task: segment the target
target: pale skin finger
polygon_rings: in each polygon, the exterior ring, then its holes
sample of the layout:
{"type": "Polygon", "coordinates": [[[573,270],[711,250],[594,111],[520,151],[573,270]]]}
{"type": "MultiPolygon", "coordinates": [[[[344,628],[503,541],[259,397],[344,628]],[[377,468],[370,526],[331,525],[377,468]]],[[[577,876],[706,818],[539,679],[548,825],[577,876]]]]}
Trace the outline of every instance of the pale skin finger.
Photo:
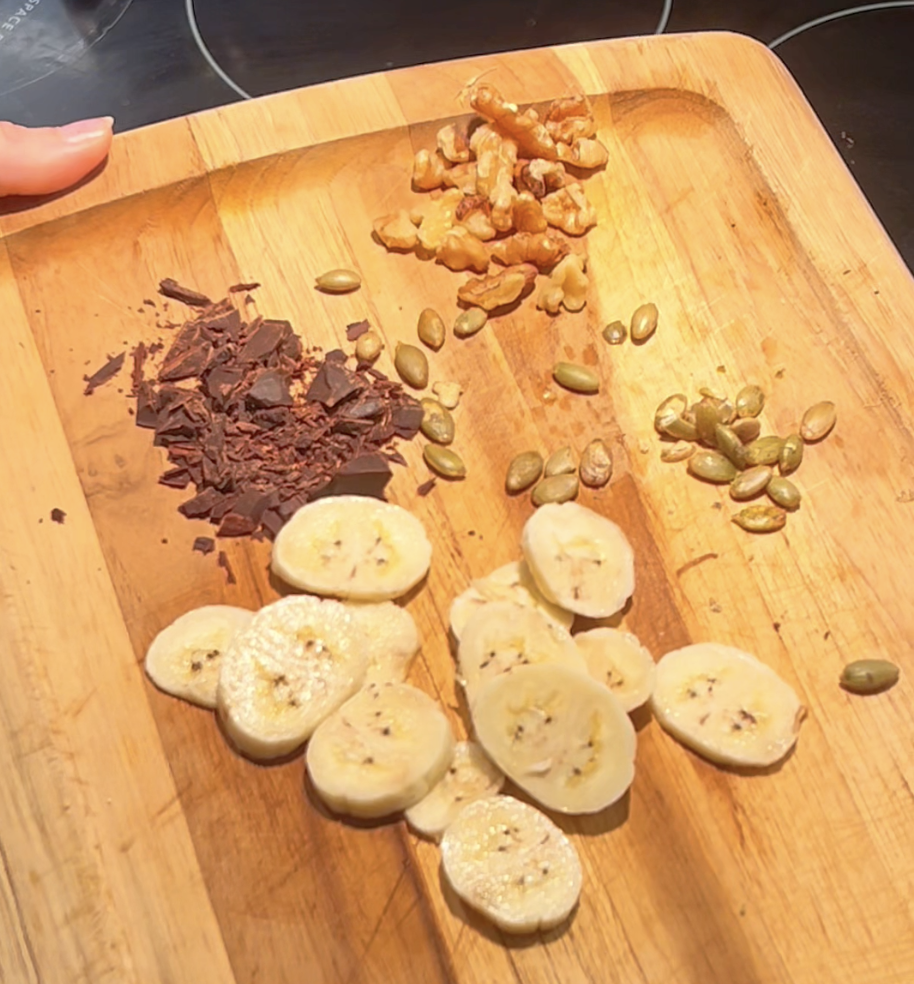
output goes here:
{"type": "Polygon", "coordinates": [[[0,121],[0,197],[11,195],[42,195],[55,193],[72,186],[93,170],[108,154],[112,138],[113,118],[103,117],[51,128],[28,128],[0,121]]]}

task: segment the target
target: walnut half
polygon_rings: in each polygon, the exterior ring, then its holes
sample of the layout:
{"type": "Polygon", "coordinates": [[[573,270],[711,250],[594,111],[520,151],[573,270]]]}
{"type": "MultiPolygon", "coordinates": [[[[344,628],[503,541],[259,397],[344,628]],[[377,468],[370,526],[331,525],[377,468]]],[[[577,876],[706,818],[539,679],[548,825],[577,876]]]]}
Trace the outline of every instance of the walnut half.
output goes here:
{"type": "Polygon", "coordinates": [[[488,312],[513,303],[532,290],[537,274],[536,267],[526,264],[510,266],[496,275],[478,278],[472,278],[458,289],[458,299],[465,304],[482,308],[488,312]]]}

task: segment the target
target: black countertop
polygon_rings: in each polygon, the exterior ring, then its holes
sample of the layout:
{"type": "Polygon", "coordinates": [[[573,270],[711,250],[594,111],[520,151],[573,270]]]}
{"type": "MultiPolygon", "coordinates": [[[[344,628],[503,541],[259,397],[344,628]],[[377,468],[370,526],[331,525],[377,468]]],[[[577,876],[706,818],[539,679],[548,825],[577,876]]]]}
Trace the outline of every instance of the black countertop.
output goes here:
{"type": "Polygon", "coordinates": [[[573,5],[550,0],[463,0],[457,17],[444,17],[415,0],[381,3],[372,0],[338,0],[332,6],[289,0],[0,0],[0,118],[31,125],[60,123],[87,116],[113,115],[119,131],[244,98],[362,73],[487,52],[628,35],[727,29],[750,35],[771,46],[797,80],[909,266],[914,267],[914,129],[911,108],[914,91],[914,0],[842,6],[841,0],[775,0],[740,4],[725,0],[581,0],[573,5]]]}

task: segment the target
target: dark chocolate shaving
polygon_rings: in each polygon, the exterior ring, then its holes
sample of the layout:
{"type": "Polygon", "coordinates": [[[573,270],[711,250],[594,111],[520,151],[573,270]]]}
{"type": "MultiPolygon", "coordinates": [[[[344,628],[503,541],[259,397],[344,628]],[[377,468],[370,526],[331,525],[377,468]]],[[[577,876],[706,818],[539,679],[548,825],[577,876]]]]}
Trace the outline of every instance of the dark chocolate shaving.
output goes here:
{"type": "Polygon", "coordinates": [[[210,537],[201,536],[194,539],[192,550],[207,555],[215,550],[215,540],[210,537]]]}
{"type": "Polygon", "coordinates": [[[262,285],[257,282],[252,282],[250,283],[240,283],[229,287],[227,292],[231,293],[248,292],[258,288],[262,285]]]}
{"type": "Polygon", "coordinates": [[[125,359],[126,353],[122,353],[110,358],[104,365],[91,375],[83,377],[87,384],[84,391],[84,395],[90,395],[100,386],[114,377],[122,369],[125,359]]]}
{"type": "Polygon", "coordinates": [[[159,293],[165,296],[179,301],[190,306],[201,307],[209,307],[212,302],[207,296],[197,291],[183,286],[173,279],[168,278],[161,281],[159,285],[159,293]]]}
{"type": "Polygon", "coordinates": [[[366,319],[358,322],[348,324],[346,328],[346,337],[349,342],[355,341],[370,330],[370,324],[366,319]]]}

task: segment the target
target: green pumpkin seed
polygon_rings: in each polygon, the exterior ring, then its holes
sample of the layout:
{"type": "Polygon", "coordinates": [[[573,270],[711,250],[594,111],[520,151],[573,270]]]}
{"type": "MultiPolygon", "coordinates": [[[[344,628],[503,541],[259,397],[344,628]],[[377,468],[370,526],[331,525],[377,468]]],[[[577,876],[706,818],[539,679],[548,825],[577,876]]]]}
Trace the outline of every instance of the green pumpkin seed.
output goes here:
{"type": "Polygon", "coordinates": [[[682,440],[670,446],[662,448],[660,455],[661,460],[665,462],[679,462],[687,459],[694,453],[695,449],[694,443],[682,440]]]}
{"type": "Polygon", "coordinates": [[[794,511],[799,507],[801,500],[801,495],[797,487],[787,478],[775,476],[770,481],[766,489],[767,494],[776,504],[789,511],[794,511]]]}
{"type": "Polygon", "coordinates": [[[577,464],[573,450],[570,446],[565,446],[556,451],[547,458],[545,463],[544,474],[547,477],[562,474],[571,474],[577,471],[577,464]]]}
{"type": "Polygon", "coordinates": [[[455,423],[453,417],[438,401],[427,398],[419,401],[424,413],[420,428],[423,434],[430,440],[438,444],[445,445],[452,443],[455,435],[455,423]]]}
{"type": "Polygon", "coordinates": [[[756,418],[761,412],[765,403],[765,397],[762,389],[753,383],[742,388],[736,396],[735,407],[737,416],[741,418],[756,418]]]}
{"type": "Polygon", "coordinates": [[[414,388],[423,389],[427,386],[429,377],[429,368],[427,358],[422,350],[410,344],[398,342],[395,351],[395,357],[394,361],[395,367],[402,380],[414,388]]]}
{"type": "Polygon", "coordinates": [[[760,436],[761,429],[761,425],[758,419],[750,417],[736,419],[729,425],[734,432],[743,444],[749,444],[760,436]]]}
{"type": "Polygon", "coordinates": [[[446,330],[444,322],[438,313],[433,308],[426,308],[421,312],[418,320],[417,331],[418,339],[434,351],[439,351],[445,342],[446,330]]]}
{"type": "Polygon", "coordinates": [[[657,327],[659,314],[657,306],[652,303],[647,303],[638,307],[631,317],[630,331],[631,339],[636,342],[644,341],[654,333],[657,327]]]}
{"type": "Polygon", "coordinates": [[[734,500],[741,501],[751,499],[763,492],[772,478],[774,472],[770,466],[755,466],[737,475],[731,483],[729,493],[734,500]]]}
{"type": "Polygon", "coordinates": [[[577,476],[573,474],[560,474],[543,479],[534,487],[531,498],[534,505],[539,506],[549,503],[559,503],[572,500],[578,495],[579,483],[577,476]]]}
{"type": "Polygon", "coordinates": [[[776,506],[754,505],[745,508],[732,517],[732,521],[748,532],[755,532],[759,533],[772,532],[782,529],[786,522],[786,512],[776,506]]]}
{"type": "Polygon", "coordinates": [[[538,481],[543,472],[543,457],[536,451],[527,451],[516,455],[509,464],[506,475],[505,486],[507,492],[512,494],[525,490],[538,481]]]}
{"type": "Polygon", "coordinates": [[[719,423],[715,426],[714,434],[716,446],[733,464],[736,468],[741,470],[746,467],[747,459],[747,450],[730,426],[719,423]]]}
{"type": "Polygon", "coordinates": [[[872,694],[887,689],[892,686],[898,681],[900,673],[899,667],[887,660],[875,659],[865,659],[852,662],[843,668],[840,680],[841,686],[855,693],[862,694],[872,694]]]}
{"type": "Polygon", "coordinates": [[[746,448],[746,459],[748,465],[773,465],[777,463],[784,440],[776,435],[761,437],[750,443],[746,448]]]}
{"type": "Polygon", "coordinates": [[[804,451],[804,442],[799,434],[791,434],[785,439],[779,455],[778,464],[780,473],[786,476],[796,471],[802,462],[804,451]]]}
{"type": "Polygon", "coordinates": [[[694,421],[685,419],[684,415],[687,407],[687,397],[683,394],[673,394],[662,401],[655,412],[654,427],[661,434],[679,440],[697,441],[697,432],[694,421]]]}
{"type": "Polygon", "coordinates": [[[428,467],[441,476],[448,479],[463,479],[466,475],[466,466],[458,454],[449,448],[434,444],[426,444],[423,449],[423,457],[428,467]]]}
{"type": "Polygon", "coordinates": [[[585,366],[567,362],[558,362],[553,369],[553,377],[558,384],[571,391],[584,394],[593,394],[598,392],[600,384],[599,377],[595,371],[585,366]]]}
{"type": "Polygon", "coordinates": [[[602,336],[609,344],[614,345],[622,344],[626,340],[628,332],[626,327],[622,322],[617,320],[609,324],[603,329],[602,336]]]}
{"type": "Polygon", "coordinates": [[[611,478],[613,469],[613,459],[611,451],[602,439],[597,438],[588,443],[582,454],[579,471],[581,481],[587,486],[594,488],[599,488],[605,486],[611,478]]]}
{"type": "Polygon", "coordinates": [[[716,451],[701,449],[693,454],[688,460],[687,467],[691,474],[700,479],[717,484],[726,484],[731,482],[737,474],[736,468],[725,456],[716,451]]]}
{"type": "Polygon", "coordinates": [[[803,415],[800,430],[800,434],[804,441],[811,443],[821,440],[832,430],[836,422],[836,408],[834,403],[829,401],[822,401],[809,408],[803,415]]]}
{"type": "Polygon", "coordinates": [[[706,398],[692,406],[695,419],[695,426],[699,442],[710,448],[717,448],[715,429],[719,422],[718,407],[710,400],[706,398]]]}
{"type": "Polygon", "coordinates": [[[663,433],[667,436],[671,437],[676,440],[697,441],[697,431],[694,422],[689,421],[682,416],[670,422],[666,427],[663,433]]]}
{"type": "Polygon", "coordinates": [[[329,293],[345,293],[358,289],[361,284],[361,277],[357,272],[347,269],[333,269],[316,278],[316,287],[321,291],[329,293]]]}
{"type": "Polygon", "coordinates": [[[481,308],[471,307],[458,315],[454,323],[453,332],[455,336],[462,339],[472,336],[482,329],[487,322],[488,318],[487,312],[481,308]]]}
{"type": "Polygon", "coordinates": [[[358,337],[355,348],[355,356],[358,361],[364,363],[373,363],[378,357],[384,346],[380,335],[371,330],[358,337]]]}

